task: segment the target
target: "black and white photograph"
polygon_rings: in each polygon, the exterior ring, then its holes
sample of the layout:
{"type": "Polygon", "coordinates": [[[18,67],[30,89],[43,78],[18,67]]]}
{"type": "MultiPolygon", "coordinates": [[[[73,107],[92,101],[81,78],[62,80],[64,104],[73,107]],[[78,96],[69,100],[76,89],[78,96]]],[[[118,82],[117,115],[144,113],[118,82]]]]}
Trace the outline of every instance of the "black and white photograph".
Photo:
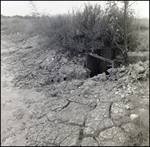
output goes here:
{"type": "Polygon", "coordinates": [[[149,1],[1,1],[1,146],[149,146],[149,1]]]}

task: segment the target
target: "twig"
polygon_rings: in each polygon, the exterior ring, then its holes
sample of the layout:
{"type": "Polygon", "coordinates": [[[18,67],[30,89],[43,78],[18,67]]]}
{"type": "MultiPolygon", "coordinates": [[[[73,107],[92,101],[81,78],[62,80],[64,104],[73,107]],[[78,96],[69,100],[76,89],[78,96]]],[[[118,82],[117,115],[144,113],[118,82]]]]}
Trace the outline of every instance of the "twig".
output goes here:
{"type": "Polygon", "coordinates": [[[129,8],[132,4],[136,3],[136,1],[132,3],[128,6],[129,8]]]}
{"type": "Polygon", "coordinates": [[[126,35],[128,36],[134,32],[134,30],[129,33],[126,35]]]}
{"type": "Polygon", "coordinates": [[[114,42],[117,46],[120,50],[121,49],[121,50],[123,53],[123,49],[121,48],[119,46],[116,42],[114,42]]]}
{"type": "Polygon", "coordinates": [[[115,22],[119,27],[124,34],[124,31],[115,19],[115,22]]]}
{"type": "Polygon", "coordinates": [[[132,44],[136,43],[136,40],[135,42],[128,44],[128,46],[126,47],[128,47],[132,44]]]}

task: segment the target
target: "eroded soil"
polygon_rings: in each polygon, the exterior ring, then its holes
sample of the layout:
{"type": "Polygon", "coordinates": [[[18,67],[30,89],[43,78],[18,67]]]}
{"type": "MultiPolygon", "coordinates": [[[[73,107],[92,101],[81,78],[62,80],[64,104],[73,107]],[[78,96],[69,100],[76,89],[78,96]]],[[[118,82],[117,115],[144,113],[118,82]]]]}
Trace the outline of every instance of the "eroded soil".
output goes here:
{"type": "Polygon", "coordinates": [[[66,54],[56,54],[55,50],[50,50],[46,49],[41,51],[37,46],[37,37],[24,40],[23,35],[18,38],[14,35],[20,41],[16,42],[11,40],[12,36],[1,36],[1,47],[1,146],[16,146],[21,145],[26,146],[33,145],[42,146],[69,146],[73,145],[80,146],[102,146],[143,145],[149,145],[149,90],[149,61],[135,65],[131,65],[126,68],[124,67],[110,70],[110,75],[100,74],[92,78],[88,78],[88,71],[82,66],[83,61],[82,58],[76,58],[71,60],[67,59],[66,54]],[[131,114],[134,114],[139,117],[133,119],[131,118],[131,114]]]}

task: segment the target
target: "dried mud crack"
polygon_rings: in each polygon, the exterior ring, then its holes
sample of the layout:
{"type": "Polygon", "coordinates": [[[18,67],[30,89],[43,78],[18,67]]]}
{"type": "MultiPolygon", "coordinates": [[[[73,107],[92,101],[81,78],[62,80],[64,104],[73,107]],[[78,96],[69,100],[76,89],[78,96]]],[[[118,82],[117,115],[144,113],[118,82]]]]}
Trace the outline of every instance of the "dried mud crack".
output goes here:
{"type": "Polygon", "coordinates": [[[140,146],[149,144],[149,131],[149,110],[149,61],[145,62],[141,62],[125,67],[123,66],[116,69],[109,69],[109,77],[103,73],[91,78],[87,78],[89,74],[83,66],[84,58],[75,56],[73,59],[78,64],[74,64],[72,60],[68,58],[68,53],[64,53],[56,54],[55,49],[43,49],[39,48],[37,41],[41,36],[34,36],[23,43],[22,41],[14,43],[15,42],[9,38],[13,37],[11,35],[6,37],[2,36],[1,75],[2,79],[1,84],[2,97],[1,102],[1,145],[22,146],[92,146],[120,146],[124,145],[131,146],[137,145],[140,146]]]}

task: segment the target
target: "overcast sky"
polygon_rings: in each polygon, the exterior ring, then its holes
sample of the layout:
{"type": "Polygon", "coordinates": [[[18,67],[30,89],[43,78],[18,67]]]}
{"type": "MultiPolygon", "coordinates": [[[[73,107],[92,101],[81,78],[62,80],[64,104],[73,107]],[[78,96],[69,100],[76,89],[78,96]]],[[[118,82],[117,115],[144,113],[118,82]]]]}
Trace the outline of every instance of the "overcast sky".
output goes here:
{"type": "MultiPolygon", "coordinates": [[[[52,15],[55,14],[61,14],[66,13],[74,7],[79,7],[83,4],[89,2],[87,1],[34,1],[34,2],[37,6],[39,12],[47,12],[52,15]]],[[[31,8],[29,8],[29,1],[1,1],[1,14],[6,16],[21,15],[23,16],[28,15],[31,13],[31,8]]],[[[136,15],[140,17],[145,17],[149,18],[149,1],[138,1],[132,5],[132,7],[135,11],[136,15]]],[[[88,1],[92,4],[99,3],[103,9],[106,2],[104,1],[88,1]]],[[[134,2],[135,1],[130,1],[130,3],[134,2]]]]}

